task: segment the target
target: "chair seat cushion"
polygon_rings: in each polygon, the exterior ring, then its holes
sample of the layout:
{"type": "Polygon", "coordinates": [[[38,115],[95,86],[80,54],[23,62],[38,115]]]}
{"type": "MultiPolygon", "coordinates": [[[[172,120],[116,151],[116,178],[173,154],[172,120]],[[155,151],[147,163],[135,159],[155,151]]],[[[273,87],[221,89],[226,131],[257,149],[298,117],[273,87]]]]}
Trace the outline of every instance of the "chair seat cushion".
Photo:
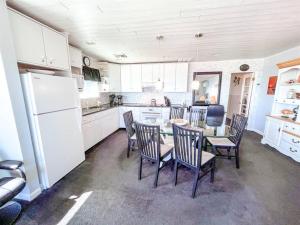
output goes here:
{"type": "Polygon", "coordinates": [[[211,153],[204,151],[202,151],[202,154],[201,165],[203,165],[215,157],[215,155],[211,153]]]}
{"type": "Polygon", "coordinates": [[[4,204],[8,201],[10,200],[16,195],[23,189],[25,185],[25,181],[23,178],[15,177],[5,177],[0,179],[0,206],[4,204]]]}
{"type": "Polygon", "coordinates": [[[228,147],[226,146],[231,147],[235,147],[236,145],[227,138],[219,138],[211,137],[207,137],[207,140],[214,146],[223,146],[228,147]]]}
{"type": "Polygon", "coordinates": [[[132,140],[136,140],[136,134],[135,133],[129,138],[132,140]]]}
{"type": "Polygon", "coordinates": [[[170,152],[173,148],[173,146],[171,145],[165,144],[161,144],[160,147],[160,153],[161,157],[163,157],[170,152]]]}

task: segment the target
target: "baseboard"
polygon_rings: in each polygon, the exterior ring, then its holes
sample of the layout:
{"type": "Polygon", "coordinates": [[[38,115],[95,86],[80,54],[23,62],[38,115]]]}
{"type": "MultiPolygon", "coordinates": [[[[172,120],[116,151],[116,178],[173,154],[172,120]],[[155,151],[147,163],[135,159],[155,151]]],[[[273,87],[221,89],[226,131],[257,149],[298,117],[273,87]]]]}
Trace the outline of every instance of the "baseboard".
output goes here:
{"type": "Polygon", "coordinates": [[[247,128],[247,130],[255,132],[260,135],[263,136],[264,133],[261,131],[254,128],[247,128]]]}
{"type": "Polygon", "coordinates": [[[30,193],[26,193],[22,192],[17,195],[16,198],[17,199],[18,199],[26,201],[31,201],[35,199],[36,197],[40,195],[42,191],[41,192],[41,188],[37,188],[37,189],[30,193]]]}

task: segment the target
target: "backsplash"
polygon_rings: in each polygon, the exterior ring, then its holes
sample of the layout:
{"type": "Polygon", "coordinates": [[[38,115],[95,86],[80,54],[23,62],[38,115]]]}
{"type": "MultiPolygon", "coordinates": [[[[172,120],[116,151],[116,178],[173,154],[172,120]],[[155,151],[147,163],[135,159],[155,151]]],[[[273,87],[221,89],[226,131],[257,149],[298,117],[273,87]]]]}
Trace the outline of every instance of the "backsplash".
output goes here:
{"type": "Polygon", "coordinates": [[[164,93],[150,92],[146,93],[145,92],[141,93],[119,93],[117,94],[123,95],[123,102],[126,103],[138,103],[149,104],[151,103],[151,99],[156,99],[157,104],[164,104],[164,96],[167,96],[170,100],[172,105],[173,104],[178,104],[182,105],[183,104],[190,105],[192,101],[192,93],[187,93],[189,92],[183,93],[164,93]]]}
{"type": "Polygon", "coordinates": [[[82,108],[86,108],[100,105],[107,104],[109,103],[109,95],[112,93],[99,93],[99,97],[97,97],[85,98],[81,99],[81,106],[82,108]]]}

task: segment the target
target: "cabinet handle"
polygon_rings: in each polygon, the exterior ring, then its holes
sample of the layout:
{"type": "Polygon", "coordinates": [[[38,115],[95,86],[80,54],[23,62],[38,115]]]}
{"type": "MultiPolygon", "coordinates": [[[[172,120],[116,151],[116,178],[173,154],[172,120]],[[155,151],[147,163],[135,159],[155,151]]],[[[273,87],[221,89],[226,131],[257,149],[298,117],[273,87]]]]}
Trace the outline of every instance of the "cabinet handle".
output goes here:
{"type": "Polygon", "coordinates": [[[297,150],[292,150],[291,146],[289,150],[292,152],[297,152],[297,150]]]}
{"type": "Polygon", "coordinates": [[[45,60],[45,56],[44,55],[41,59],[41,60],[44,64],[45,60]]]}
{"type": "Polygon", "coordinates": [[[282,131],[281,130],[281,128],[278,128],[278,132],[282,131]]]}
{"type": "Polygon", "coordinates": [[[293,139],[292,137],[292,142],[298,144],[300,143],[300,141],[295,141],[294,137],[293,139]]]}

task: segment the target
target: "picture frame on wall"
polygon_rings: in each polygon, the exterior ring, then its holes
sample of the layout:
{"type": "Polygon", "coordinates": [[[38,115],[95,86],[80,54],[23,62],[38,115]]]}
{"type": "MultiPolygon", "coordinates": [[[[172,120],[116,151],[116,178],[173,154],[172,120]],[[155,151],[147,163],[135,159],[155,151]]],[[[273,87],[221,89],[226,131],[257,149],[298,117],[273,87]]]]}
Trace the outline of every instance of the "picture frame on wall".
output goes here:
{"type": "Polygon", "coordinates": [[[270,76],[269,79],[268,84],[267,95],[275,95],[276,86],[277,82],[277,79],[278,77],[274,75],[275,76],[270,76]]]}

